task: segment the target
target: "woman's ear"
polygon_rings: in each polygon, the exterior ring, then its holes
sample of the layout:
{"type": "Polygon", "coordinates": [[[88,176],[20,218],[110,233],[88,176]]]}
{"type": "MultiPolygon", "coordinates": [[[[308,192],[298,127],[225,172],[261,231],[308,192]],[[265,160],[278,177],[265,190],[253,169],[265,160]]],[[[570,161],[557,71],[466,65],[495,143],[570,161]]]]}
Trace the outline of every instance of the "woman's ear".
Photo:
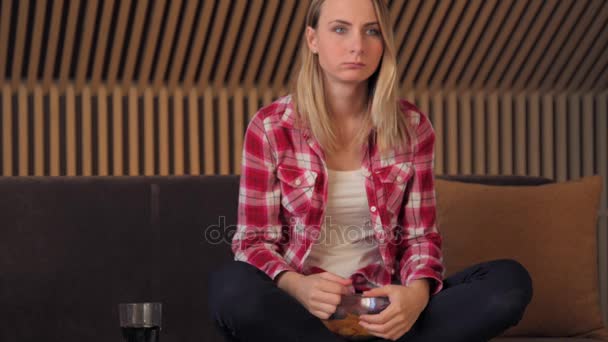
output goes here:
{"type": "Polygon", "coordinates": [[[318,51],[317,43],[316,30],[309,26],[308,27],[307,25],[305,34],[306,36],[306,41],[309,48],[315,55],[318,51]]]}

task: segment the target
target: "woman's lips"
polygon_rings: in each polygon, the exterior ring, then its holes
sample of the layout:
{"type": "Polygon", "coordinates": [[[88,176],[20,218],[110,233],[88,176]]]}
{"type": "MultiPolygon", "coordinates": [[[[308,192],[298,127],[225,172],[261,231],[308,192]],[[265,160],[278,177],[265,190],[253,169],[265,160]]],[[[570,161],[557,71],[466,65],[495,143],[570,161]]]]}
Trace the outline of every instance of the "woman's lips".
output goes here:
{"type": "Polygon", "coordinates": [[[344,65],[346,68],[353,69],[360,69],[365,67],[365,64],[361,63],[344,63],[344,65]]]}

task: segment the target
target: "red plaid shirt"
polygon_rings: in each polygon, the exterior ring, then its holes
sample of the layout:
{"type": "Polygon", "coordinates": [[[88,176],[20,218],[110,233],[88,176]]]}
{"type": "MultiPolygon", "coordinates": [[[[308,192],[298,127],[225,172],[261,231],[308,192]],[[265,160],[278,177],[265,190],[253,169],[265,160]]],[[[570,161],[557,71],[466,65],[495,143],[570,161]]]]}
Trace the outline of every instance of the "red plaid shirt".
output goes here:
{"type": "MultiPolygon", "coordinates": [[[[238,209],[238,225],[231,244],[235,259],[246,262],[260,269],[273,279],[286,270],[304,273],[304,261],[320,233],[323,224],[328,184],[324,152],[310,130],[297,122],[291,96],[286,96],[259,110],[248,125],[244,140],[238,209]]],[[[435,135],[430,120],[412,104],[404,100],[399,103],[403,112],[411,122],[414,134],[410,146],[393,150],[388,155],[380,156],[371,136],[367,146],[363,146],[364,160],[362,165],[371,220],[382,261],[365,267],[355,272],[351,277],[356,290],[364,290],[397,282],[406,286],[416,279],[427,278],[431,280],[431,295],[438,293],[443,287],[444,268],[441,247],[442,239],[436,224],[436,205],[433,168],[435,135]]]]}

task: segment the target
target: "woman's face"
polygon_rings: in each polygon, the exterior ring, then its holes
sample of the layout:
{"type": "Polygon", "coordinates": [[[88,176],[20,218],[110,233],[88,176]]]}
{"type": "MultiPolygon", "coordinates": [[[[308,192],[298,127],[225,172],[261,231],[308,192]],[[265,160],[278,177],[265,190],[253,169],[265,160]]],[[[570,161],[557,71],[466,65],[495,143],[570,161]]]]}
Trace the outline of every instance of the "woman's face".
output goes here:
{"type": "Polygon", "coordinates": [[[337,82],[358,83],[366,80],[376,71],[383,54],[383,40],[378,21],[371,0],[326,0],[322,5],[317,28],[307,27],[306,32],[308,46],[312,51],[317,53],[320,65],[329,81],[337,82]]]}

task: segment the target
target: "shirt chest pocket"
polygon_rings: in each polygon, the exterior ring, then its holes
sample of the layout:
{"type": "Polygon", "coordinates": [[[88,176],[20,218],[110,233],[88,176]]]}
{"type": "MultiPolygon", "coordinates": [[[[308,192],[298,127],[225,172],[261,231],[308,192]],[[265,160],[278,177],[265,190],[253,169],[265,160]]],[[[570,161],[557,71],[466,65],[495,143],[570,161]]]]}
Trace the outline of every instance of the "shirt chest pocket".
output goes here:
{"type": "Polygon", "coordinates": [[[292,167],[287,167],[279,165],[277,169],[277,177],[280,181],[281,193],[281,205],[287,210],[293,213],[299,213],[306,212],[310,207],[315,185],[316,184],[317,172],[311,170],[292,167]]]}
{"type": "Polygon", "coordinates": [[[401,163],[398,163],[385,167],[379,169],[377,173],[379,174],[379,180],[383,187],[386,209],[390,212],[396,215],[399,214],[408,183],[412,177],[414,171],[411,162],[405,162],[401,163]]]}

